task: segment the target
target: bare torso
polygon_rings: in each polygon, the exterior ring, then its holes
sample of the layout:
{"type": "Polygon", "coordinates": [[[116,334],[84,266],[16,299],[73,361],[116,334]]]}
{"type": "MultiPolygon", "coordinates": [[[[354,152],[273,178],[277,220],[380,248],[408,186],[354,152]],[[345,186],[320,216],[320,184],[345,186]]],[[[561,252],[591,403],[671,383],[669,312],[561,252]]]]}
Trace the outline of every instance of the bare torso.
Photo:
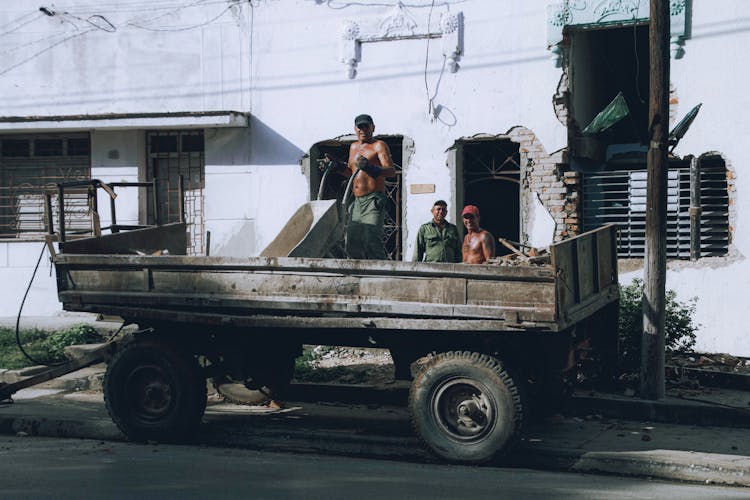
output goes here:
{"type": "Polygon", "coordinates": [[[488,231],[479,229],[478,231],[471,231],[465,235],[462,247],[463,263],[470,264],[481,264],[485,262],[490,258],[494,257],[494,241],[492,236],[488,231]]]}
{"type": "Polygon", "coordinates": [[[349,154],[348,167],[352,176],[357,170],[357,157],[365,157],[369,163],[381,167],[385,167],[384,174],[375,179],[363,172],[356,176],[353,182],[353,193],[355,197],[360,197],[377,191],[381,192],[385,192],[385,178],[392,169],[392,162],[389,149],[386,143],[381,140],[372,140],[371,142],[357,141],[351,144],[349,154]]]}

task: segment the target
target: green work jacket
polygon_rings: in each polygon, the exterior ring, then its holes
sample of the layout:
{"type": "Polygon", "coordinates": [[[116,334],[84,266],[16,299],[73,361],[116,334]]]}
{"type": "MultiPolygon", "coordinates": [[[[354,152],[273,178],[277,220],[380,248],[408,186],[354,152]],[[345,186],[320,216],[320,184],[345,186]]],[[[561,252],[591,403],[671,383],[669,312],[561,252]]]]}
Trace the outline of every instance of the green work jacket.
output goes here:
{"type": "Polygon", "coordinates": [[[446,221],[444,227],[441,231],[433,220],[422,225],[418,232],[414,256],[414,261],[459,263],[462,262],[461,244],[462,244],[460,235],[456,226],[446,221]]]}

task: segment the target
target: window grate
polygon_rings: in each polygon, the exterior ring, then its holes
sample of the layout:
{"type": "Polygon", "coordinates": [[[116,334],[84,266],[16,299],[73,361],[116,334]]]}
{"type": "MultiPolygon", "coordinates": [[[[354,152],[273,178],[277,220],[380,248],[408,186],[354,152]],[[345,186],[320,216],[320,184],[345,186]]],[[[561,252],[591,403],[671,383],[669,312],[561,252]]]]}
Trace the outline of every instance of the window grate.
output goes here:
{"type": "MultiPolygon", "coordinates": [[[[0,239],[28,239],[37,240],[44,237],[47,231],[46,223],[47,219],[44,191],[55,190],[58,183],[90,179],[91,175],[88,134],[44,135],[0,136],[0,222],[0,239]]],[[[65,193],[65,225],[73,233],[90,233],[92,225],[86,189],[65,193]]],[[[55,193],[52,205],[53,217],[58,218],[58,201],[55,193]]]]}
{"type": "MultiPolygon", "coordinates": [[[[641,164],[640,168],[605,171],[585,174],[583,178],[583,230],[588,231],[606,224],[617,224],[619,228],[618,247],[618,256],[622,258],[643,258],[645,253],[645,229],[646,225],[645,198],[646,173],[641,164]]],[[[729,202],[726,169],[723,161],[703,161],[701,167],[701,203],[702,207],[700,241],[702,256],[720,256],[728,253],[729,241],[729,202]]],[[[687,260],[690,256],[690,179],[689,166],[685,161],[670,167],[668,175],[667,242],[667,258],[687,260]]]]}
{"type": "Polygon", "coordinates": [[[157,180],[157,193],[158,207],[153,207],[153,200],[149,197],[148,202],[148,223],[162,224],[180,221],[180,209],[184,209],[184,220],[187,224],[189,239],[188,254],[193,255],[205,254],[204,194],[205,174],[204,134],[202,130],[185,130],[183,131],[151,131],[147,133],[148,168],[147,181],[157,180]],[[180,203],[180,176],[184,183],[183,204],[180,203]]]}

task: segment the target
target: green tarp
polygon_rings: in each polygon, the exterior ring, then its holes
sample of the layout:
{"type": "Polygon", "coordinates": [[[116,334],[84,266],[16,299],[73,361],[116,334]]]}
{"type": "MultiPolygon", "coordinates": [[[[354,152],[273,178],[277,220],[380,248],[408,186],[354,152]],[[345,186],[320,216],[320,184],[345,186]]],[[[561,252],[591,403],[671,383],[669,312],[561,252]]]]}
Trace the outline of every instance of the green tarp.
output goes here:
{"type": "Polygon", "coordinates": [[[617,123],[629,114],[629,109],[622,92],[619,92],[615,98],[590,122],[582,132],[584,136],[594,135],[605,131],[617,123]]]}

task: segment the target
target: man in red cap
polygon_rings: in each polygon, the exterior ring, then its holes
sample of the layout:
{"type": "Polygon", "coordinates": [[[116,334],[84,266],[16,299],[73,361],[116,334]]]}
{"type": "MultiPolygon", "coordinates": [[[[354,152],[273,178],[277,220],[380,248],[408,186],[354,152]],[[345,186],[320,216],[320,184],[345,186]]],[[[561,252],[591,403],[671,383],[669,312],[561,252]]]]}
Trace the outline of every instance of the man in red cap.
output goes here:
{"type": "Polygon", "coordinates": [[[470,264],[480,264],[484,263],[489,259],[495,256],[495,248],[493,236],[487,231],[482,229],[479,224],[480,220],[479,209],[473,205],[468,205],[463,208],[462,215],[463,223],[467,230],[462,247],[463,263],[470,264]]]}

